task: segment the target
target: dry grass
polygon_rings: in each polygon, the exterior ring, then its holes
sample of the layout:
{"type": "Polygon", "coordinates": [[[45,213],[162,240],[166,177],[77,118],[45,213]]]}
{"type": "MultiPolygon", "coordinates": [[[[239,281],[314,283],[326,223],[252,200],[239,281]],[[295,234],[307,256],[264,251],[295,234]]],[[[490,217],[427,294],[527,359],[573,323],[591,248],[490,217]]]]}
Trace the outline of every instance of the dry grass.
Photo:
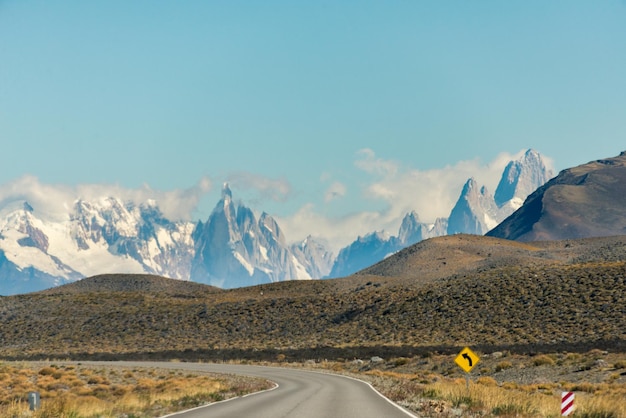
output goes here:
{"type": "Polygon", "coordinates": [[[30,417],[35,418],[76,418],[91,417],[110,418],[123,416],[130,417],[157,417],[176,411],[193,407],[268,388],[270,384],[262,380],[229,376],[193,374],[171,370],[164,371],[139,368],[130,369],[117,367],[99,368],[84,366],[64,366],[10,363],[2,363],[0,367],[0,416],[10,418],[30,417]],[[34,391],[39,392],[41,396],[41,409],[33,413],[29,413],[27,394],[34,391]]]}
{"type": "MultiPolygon", "coordinates": [[[[497,416],[528,416],[546,413],[540,403],[557,397],[561,388],[579,392],[579,416],[625,416],[620,401],[624,396],[626,359],[591,348],[626,353],[626,248],[623,237],[526,244],[508,243],[485,237],[456,236],[419,243],[364,272],[346,279],[300,282],[286,282],[225,291],[194,284],[144,276],[103,276],[45,292],[0,298],[0,350],[6,359],[41,359],[52,358],[99,359],[269,360],[287,364],[296,360],[319,359],[339,360],[380,356],[392,359],[365,370],[340,360],[332,363],[337,372],[370,372],[367,379],[396,382],[388,391],[389,396],[430,412],[449,408],[471,413],[476,409],[497,416]],[[454,355],[466,344],[481,352],[481,362],[476,370],[475,395],[458,393],[462,372],[447,356],[454,355]]],[[[24,394],[36,386],[50,403],[73,407],[75,398],[89,399],[94,406],[124,399],[130,406],[154,401],[159,408],[175,401],[157,397],[173,392],[179,383],[165,384],[155,377],[130,370],[116,375],[86,370],[60,370],[49,365],[30,373],[20,370],[9,373],[0,368],[0,398],[6,411],[23,408],[24,394]]],[[[180,399],[196,399],[200,395],[185,392],[180,399]]]]}
{"type": "Polygon", "coordinates": [[[626,358],[626,353],[608,353],[596,350],[583,353],[555,353],[537,356],[524,356],[499,353],[495,356],[480,354],[483,372],[472,372],[469,390],[463,373],[453,362],[453,356],[432,355],[432,356],[398,360],[393,358],[383,362],[356,361],[339,363],[333,362],[307,363],[306,367],[320,368],[357,377],[368,381],[389,398],[424,417],[444,418],[457,416],[472,417],[559,417],[561,391],[575,391],[576,417],[615,418],[626,418],[626,373],[622,374],[618,367],[626,358]],[[589,370],[582,366],[591,362],[597,364],[589,370]],[[508,362],[508,366],[501,370],[494,366],[508,362]]]}

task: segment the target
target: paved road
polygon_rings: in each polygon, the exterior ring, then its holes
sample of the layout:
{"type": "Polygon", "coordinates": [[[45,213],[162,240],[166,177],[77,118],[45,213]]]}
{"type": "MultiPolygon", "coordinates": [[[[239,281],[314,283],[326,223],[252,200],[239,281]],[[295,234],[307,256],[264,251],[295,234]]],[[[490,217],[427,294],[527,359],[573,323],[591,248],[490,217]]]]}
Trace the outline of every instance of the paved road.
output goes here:
{"type": "Polygon", "coordinates": [[[327,418],[407,418],[415,416],[385,398],[364,382],[341,376],[284,368],[231,365],[184,363],[160,363],[156,362],[136,363],[112,363],[114,364],[179,369],[256,376],[273,381],[279,386],[275,389],[215,404],[181,413],[168,415],[173,418],[327,418]]]}

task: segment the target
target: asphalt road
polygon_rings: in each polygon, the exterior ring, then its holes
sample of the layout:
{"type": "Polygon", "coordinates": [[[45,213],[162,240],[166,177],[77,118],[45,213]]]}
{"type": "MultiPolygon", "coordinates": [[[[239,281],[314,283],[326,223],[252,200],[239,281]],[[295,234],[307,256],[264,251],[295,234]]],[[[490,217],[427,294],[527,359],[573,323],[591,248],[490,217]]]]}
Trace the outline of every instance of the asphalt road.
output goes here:
{"type": "Polygon", "coordinates": [[[110,364],[178,369],[242,375],[260,377],[276,383],[277,387],[271,390],[238,398],[167,416],[174,418],[355,418],[406,418],[416,417],[377,393],[368,383],[342,376],[293,369],[255,366],[210,364],[186,363],[161,363],[157,362],[117,363],[110,364]]]}

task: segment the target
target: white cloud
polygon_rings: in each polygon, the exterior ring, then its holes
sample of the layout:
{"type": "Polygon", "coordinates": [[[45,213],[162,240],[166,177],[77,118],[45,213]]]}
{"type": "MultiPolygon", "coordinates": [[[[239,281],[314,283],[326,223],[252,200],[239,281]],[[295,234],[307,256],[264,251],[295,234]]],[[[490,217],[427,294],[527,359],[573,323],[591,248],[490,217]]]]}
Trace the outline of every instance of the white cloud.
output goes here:
{"type": "MultiPolygon", "coordinates": [[[[460,161],[455,164],[436,169],[424,170],[403,166],[396,161],[380,159],[370,148],[358,151],[354,164],[356,168],[370,175],[372,180],[361,190],[362,196],[369,200],[386,203],[384,209],[376,211],[363,211],[351,213],[340,217],[327,217],[318,212],[312,203],[306,204],[291,216],[280,219],[279,223],[290,239],[299,240],[310,234],[319,236],[328,240],[334,252],[354,241],[357,237],[371,232],[383,230],[395,235],[404,216],[411,211],[416,210],[422,222],[433,222],[440,217],[448,217],[466,180],[473,176],[480,185],[485,185],[490,192],[494,193],[504,168],[509,161],[519,158],[526,150],[515,154],[501,153],[492,162],[484,163],[478,159],[460,161]]],[[[329,191],[325,195],[328,202],[329,191]]],[[[329,179],[325,174],[323,180],[329,179]]]]}
{"type": "Polygon", "coordinates": [[[372,211],[366,211],[353,213],[340,217],[327,217],[315,211],[315,207],[311,202],[300,208],[296,213],[291,216],[281,218],[277,217],[277,221],[289,239],[295,241],[299,241],[310,235],[324,239],[328,244],[331,251],[336,255],[340,249],[353,241],[359,235],[364,235],[376,229],[371,227],[378,224],[380,219],[380,213],[372,211]]]}
{"type": "Polygon", "coordinates": [[[356,160],[355,165],[362,170],[369,173],[385,176],[392,176],[398,173],[398,164],[390,160],[384,160],[380,158],[377,158],[373,150],[366,148],[358,151],[356,154],[362,158],[356,160]]]}
{"type": "Polygon", "coordinates": [[[357,160],[355,166],[367,171],[364,167],[370,162],[376,160],[376,166],[383,166],[387,169],[378,171],[379,175],[370,183],[364,191],[364,195],[370,199],[385,201],[388,205],[383,224],[387,226],[398,225],[405,214],[413,210],[417,211],[422,221],[432,222],[439,217],[447,217],[459,196],[462,187],[469,177],[474,177],[479,184],[485,185],[490,192],[494,193],[504,168],[509,161],[518,158],[521,154],[513,155],[506,153],[501,153],[492,161],[486,164],[477,159],[461,161],[438,169],[422,170],[411,168],[404,168],[390,161],[383,161],[375,159],[373,155],[367,155],[365,159],[357,160]]]}
{"type": "Polygon", "coordinates": [[[179,189],[171,191],[165,191],[153,190],[147,185],[137,189],[128,189],[118,185],[104,184],[83,184],[72,186],[43,184],[35,176],[24,176],[16,180],[0,186],[0,208],[8,205],[13,202],[26,201],[40,214],[49,219],[59,221],[66,220],[69,212],[78,199],[93,201],[109,197],[117,197],[124,201],[140,204],[152,199],[156,202],[165,217],[172,220],[189,220],[198,205],[200,198],[211,190],[213,184],[209,178],[203,178],[194,186],[188,189],[179,189]]]}
{"type": "Polygon", "coordinates": [[[252,190],[259,193],[258,200],[270,200],[280,202],[285,201],[292,193],[292,188],[289,182],[285,179],[273,179],[263,176],[241,171],[232,174],[227,177],[227,182],[231,184],[235,188],[239,190],[252,190]]]}
{"type": "MultiPolygon", "coordinates": [[[[461,161],[441,168],[425,170],[404,166],[397,162],[380,158],[370,149],[364,149],[357,152],[354,165],[358,172],[366,174],[369,181],[361,185],[360,193],[363,199],[371,201],[375,207],[384,207],[379,210],[364,209],[336,216],[327,216],[313,203],[305,203],[294,214],[276,218],[289,240],[298,241],[310,235],[325,239],[335,254],[342,248],[366,233],[383,230],[395,235],[404,216],[411,211],[416,210],[422,222],[434,222],[436,218],[448,216],[465,182],[471,177],[494,193],[502,172],[509,161],[519,158],[526,150],[515,154],[501,153],[490,162],[484,163],[478,159],[461,161]]],[[[190,220],[202,197],[208,194],[214,186],[210,178],[203,178],[191,188],[168,191],[154,190],[147,185],[134,190],[110,184],[83,184],[75,186],[53,185],[42,183],[34,176],[25,176],[0,186],[0,209],[14,202],[27,201],[39,213],[53,220],[65,220],[75,201],[80,198],[91,201],[112,196],[139,204],[154,199],[166,218],[173,220],[190,220]]],[[[226,178],[236,189],[254,193],[253,200],[284,202],[293,196],[292,187],[286,179],[274,179],[245,172],[238,172],[226,178]]],[[[320,176],[321,183],[330,183],[323,196],[326,205],[348,195],[348,187],[344,182],[334,181],[330,173],[325,173],[320,176]]],[[[542,155],[547,164],[552,168],[552,160],[542,155]]]]}

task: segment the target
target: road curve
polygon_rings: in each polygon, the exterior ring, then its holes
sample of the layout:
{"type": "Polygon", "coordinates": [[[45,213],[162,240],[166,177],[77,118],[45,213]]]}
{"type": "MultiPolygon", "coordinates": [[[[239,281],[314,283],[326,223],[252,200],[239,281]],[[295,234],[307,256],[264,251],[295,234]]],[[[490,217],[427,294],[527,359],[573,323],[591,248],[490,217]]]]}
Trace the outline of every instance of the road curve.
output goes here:
{"type": "Polygon", "coordinates": [[[134,367],[150,367],[242,375],[260,377],[274,382],[279,386],[272,390],[213,404],[187,411],[168,415],[173,418],[340,418],[407,418],[416,416],[388,400],[377,392],[368,383],[342,376],[285,368],[237,365],[185,363],[141,362],[123,362],[101,363],[97,364],[120,365],[134,367]]]}

